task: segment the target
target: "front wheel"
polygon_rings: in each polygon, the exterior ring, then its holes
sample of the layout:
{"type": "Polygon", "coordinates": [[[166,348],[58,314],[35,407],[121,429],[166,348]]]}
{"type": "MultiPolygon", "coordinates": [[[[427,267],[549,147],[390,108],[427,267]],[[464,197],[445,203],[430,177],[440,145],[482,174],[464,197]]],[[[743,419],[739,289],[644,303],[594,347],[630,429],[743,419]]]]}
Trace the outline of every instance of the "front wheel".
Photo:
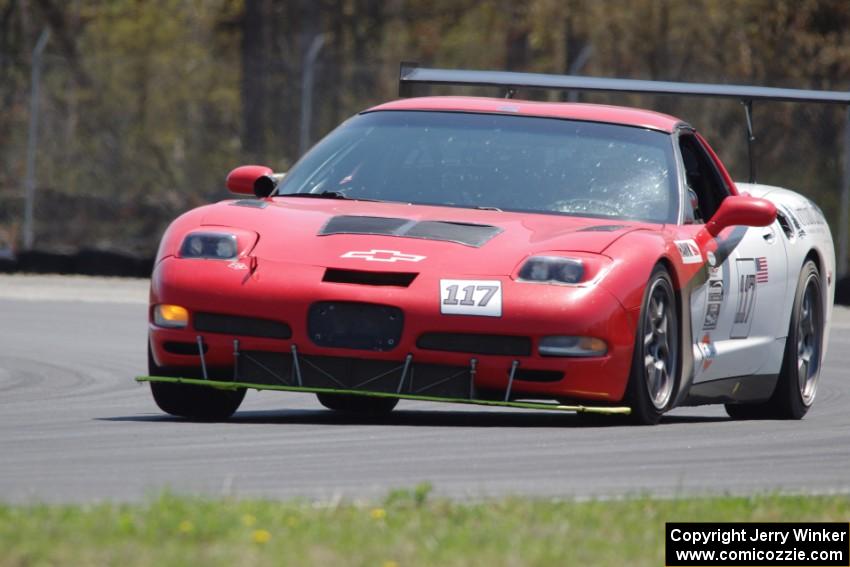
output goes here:
{"type": "Polygon", "coordinates": [[[634,423],[647,425],[656,424],[664,413],[671,408],[679,377],[679,359],[680,337],[676,297],[670,276],[662,265],[657,265],[650,276],[644,295],[636,337],[633,361],[626,396],[632,411],[631,418],[634,423]]]}
{"type": "MultiPolygon", "coordinates": [[[[187,384],[160,382],[150,382],[151,391],[155,402],[162,411],[175,416],[199,420],[220,421],[231,417],[239,407],[244,398],[246,390],[244,388],[223,390],[210,387],[187,384]]],[[[148,367],[150,376],[167,376],[174,373],[166,370],[156,364],[148,346],[148,367]]],[[[184,377],[190,371],[179,371],[184,377]]]]}
{"type": "Polygon", "coordinates": [[[399,400],[395,398],[378,397],[344,394],[318,393],[317,396],[319,402],[324,406],[329,409],[340,412],[365,415],[379,416],[389,414],[396,406],[399,400]]]}

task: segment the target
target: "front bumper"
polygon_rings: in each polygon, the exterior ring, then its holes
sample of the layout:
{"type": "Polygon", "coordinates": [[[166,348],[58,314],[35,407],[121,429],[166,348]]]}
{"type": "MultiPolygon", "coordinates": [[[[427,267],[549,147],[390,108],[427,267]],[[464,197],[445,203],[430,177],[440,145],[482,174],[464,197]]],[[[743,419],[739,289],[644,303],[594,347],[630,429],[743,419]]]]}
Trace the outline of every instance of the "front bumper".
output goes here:
{"type": "MultiPolygon", "coordinates": [[[[310,362],[315,360],[323,371],[372,363],[374,367],[401,368],[408,362],[418,368],[437,367],[467,372],[465,389],[482,398],[503,399],[510,386],[509,398],[544,398],[617,402],[623,397],[630,370],[635,332],[629,316],[616,299],[601,286],[579,287],[518,283],[507,277],[486,277],[501,280],[503,308],[501,317],[487,317],[440,314],[439,279],[481,279],[477,276],[449,273],[432,276],[421,272],[408,287],[363,285],[322,281],[326,267],[260,260],[255,273],[232,269],[224,262],[167,258],[158,263],[152,276],[151,305],[162,303],[181,305],[190,311],[190,325],[183,329],[168,329],[149,324],[150,347],[155,363],[170,370],[197,369],[202,362],[215,375],[239,382],[249,367],[239,368],[237,351],[265,360],[291,379],[293,350],[310,362]],[[404,325],[397,343],[383,351],[321,346],[309,335],[307,322],[311,305],[322,301],[377,304],[399,308],[404,314],[404,325]],[[526,338],[530,347],[528,353],[454,352],[420,347],[419,339],[428,332],[526,338]],[[289,338],[271,338],[197,329],[194,317],[197,313],[227,314],[283,323],[290,329],[289,338]],[[609,347],[606,356],[587,358],[544,357],[537,354],[540,338],[553,335],[589,336],[604,339],[609,347]]],[[[345,375],[339,384],[324,385],[342,389],[359,384],[364,372],[331,370],[345,375]]],[[[270,376],[259,383],[295,386],[271,381],[270,376]]],[[[255,372],[251,380],[255,385],[262,372],[255,372]]],[[[360,389],[378,387],[373,382],[360,389]]]]}

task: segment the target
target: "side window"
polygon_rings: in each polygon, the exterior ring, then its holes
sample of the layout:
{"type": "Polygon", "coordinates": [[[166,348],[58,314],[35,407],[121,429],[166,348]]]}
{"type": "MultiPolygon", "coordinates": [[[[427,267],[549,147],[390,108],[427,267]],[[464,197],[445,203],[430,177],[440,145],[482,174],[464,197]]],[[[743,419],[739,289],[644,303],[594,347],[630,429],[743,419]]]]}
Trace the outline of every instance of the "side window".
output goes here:
{"type": "Polygon", "coordinates": [[[707,153],[696,137],[692,134],[682,133],[679,138],[679,146],[684,168],[688,194],[685,204],[685,223],[702,223],[712,217],[722,201],[729,193],[711,158],[707,153]]]}

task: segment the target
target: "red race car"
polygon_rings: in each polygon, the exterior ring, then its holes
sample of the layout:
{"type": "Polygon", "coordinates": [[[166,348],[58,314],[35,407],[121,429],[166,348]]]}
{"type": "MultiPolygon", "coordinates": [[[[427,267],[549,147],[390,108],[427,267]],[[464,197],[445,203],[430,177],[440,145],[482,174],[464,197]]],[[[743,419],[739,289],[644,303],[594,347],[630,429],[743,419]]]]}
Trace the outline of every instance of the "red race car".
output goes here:
{"type": "MultiPolygon", "coordinates": [[[[198,419],[224,419],[235,413],[248,388],[317,393],[320,402],[333,410],[379,414],[391,411],[401,398],[625,414],[638,423],[653,423],[674,406],[724,402],[731,417],[801,418],[813,403],[824,354],[834,289],[835,261],[831,235],[820,209],[805,197],[787,190],[755,184],[736,185],[706,141],[692,127],[678,119],[650,111],[601,105],[535,102],[499,98],[431,97],[401,99],[361,112],[330,133],[284,175],[262,166],[237,167],[226,178],[230,191],[251,196],[192,209],[173,222],[162,238],[150,284],[149,375],[154,400],[166,413],[198,419]]],[[[743,99],[817,100],[832,93],[737,87],[560,77],[515,73],[438,70],[404,66],[401,84],[405,91],[416,82],[504,86],[509,93],[519,86],[739,96],[743,99]]]]}

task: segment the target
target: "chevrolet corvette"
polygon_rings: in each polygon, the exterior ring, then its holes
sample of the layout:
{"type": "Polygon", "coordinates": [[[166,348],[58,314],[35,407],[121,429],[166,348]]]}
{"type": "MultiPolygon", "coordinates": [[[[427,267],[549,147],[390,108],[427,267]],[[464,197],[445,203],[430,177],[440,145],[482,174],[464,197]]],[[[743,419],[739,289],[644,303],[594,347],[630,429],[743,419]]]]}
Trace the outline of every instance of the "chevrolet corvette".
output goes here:
{"type": "MultiPolygon", "coordinates": [[[[801,419],[813,404],[826,348],[834,290],[835,257],[829,228],[818,205],[798,193],[772,186],[734,182],[706,140],[684,120],[647,110],[591,104],[539,102],[499,98],[440,96],[401,99],[369,108],[346,121],[312,148],[285,174],[257,164],[238,167],[227,176],[226,187],[240,197],[193,209],[173,221],[162,238],[151,279],[148,352],[150,385],[155,402],[166,413],[196,419],[226,419],[237,410],[248,388],[313,393],[323,405],[335,411],[386,414],[401,398],[627,415],[636,423],[654,424],[674,406],[724,403],[731,418],[801,419]]],[[[511,85],[523,85],[523,73],[508,73],[511,85]]]]}

